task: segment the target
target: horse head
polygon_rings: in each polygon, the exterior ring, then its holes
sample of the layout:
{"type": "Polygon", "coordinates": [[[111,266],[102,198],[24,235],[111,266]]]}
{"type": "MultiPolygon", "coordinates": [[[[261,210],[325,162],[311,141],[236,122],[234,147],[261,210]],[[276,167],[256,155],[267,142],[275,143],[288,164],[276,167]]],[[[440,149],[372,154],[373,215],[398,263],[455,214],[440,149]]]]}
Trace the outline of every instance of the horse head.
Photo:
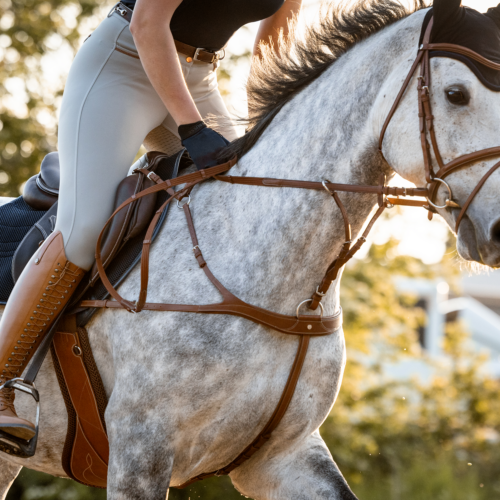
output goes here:
{"type": "MultiPolygon", "coordinates": [[[[436,210],[456,233],[458,254],[465,259],[494,267],[500,267],[500,208],[496,202],[500,186],[500,172],[493,168],[500,160],[500,150],[489,155],[480,153],[499,146],[498,131],[500,124],[500,26],[500,5],[484,14],[462,6],[460,0],[435,0],[432,8],[425,16],[419,42],[421,50],[426,31],[429,26],[431,50],[427,50],[429,71],[424,79],[417,67],[388,125],[383,150],[384,156],[396,172],[419,186],[427,185],[434,176],[441,178],[435,200],[436,210]],[[477,156],[442,176],[438,172],[458,159],[477,152],[477,156]],[[430,108],[426,111],[421,101],[416,99],[417,92],[428,97],[430,108]],[[422,161],[426,149],[430,165],[427,177],[422,161]],[[492,169],[490,176],[482,178],[492,169]],[[447,205],[446,198],[454,202],[447,205]]],[[[387,86],[393,89],[401,86],[401,72],[395,77],[387,79],[387,86]]],[[[396,94],[385,87],[380,99],[396,94]]],[[[408,59],[401,63],[408,66],[408,59]]],[[[421,66],[426,65],[424,56],[421,66]]]]}

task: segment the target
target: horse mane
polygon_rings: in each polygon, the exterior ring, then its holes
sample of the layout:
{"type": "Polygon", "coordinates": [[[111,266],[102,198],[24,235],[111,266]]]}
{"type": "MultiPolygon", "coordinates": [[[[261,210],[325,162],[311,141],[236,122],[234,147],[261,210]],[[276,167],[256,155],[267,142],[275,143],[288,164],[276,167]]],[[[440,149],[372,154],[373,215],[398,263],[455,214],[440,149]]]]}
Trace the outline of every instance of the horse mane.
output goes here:
{"type": "MultiPolygon", "coordinates": [[[[426,7],[425,0],[413,0],[410,7],[404,5],[397,0],[364,0],[348,10],[342,4],[330,5],[318,24],[308,27],[304,37],[289,36],[288,41],[281,39],[278,52],[268,45],[262,46],[262,57],[260,61],[254,60],[251,73],[247,83],[248,107],[248,118],[242,120],[247,126],[245,135],[237,139],[221,152],[220,159],[226,161],[235,156],[240,158],[251,149],[276,115],[293,97],[318,77],[339,58],[356,44],[392,24],[426,7]]],[[[296,19],[290,26],[291,33],[296,30],[296,19]]]]}

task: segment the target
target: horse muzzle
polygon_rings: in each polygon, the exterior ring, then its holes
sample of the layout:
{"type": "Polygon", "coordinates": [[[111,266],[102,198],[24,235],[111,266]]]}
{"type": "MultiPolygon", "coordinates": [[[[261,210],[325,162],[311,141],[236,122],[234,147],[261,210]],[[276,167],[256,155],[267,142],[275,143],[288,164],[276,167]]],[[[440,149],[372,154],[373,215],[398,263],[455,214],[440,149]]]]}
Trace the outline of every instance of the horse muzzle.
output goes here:
{"type": "Polygon", "coordinates": [[[494,268],[500,268],[500,216],[490,218],[489,224],[482,216],[477,216],[476,211],[471,210],[470,214],[464,217],[461,222],[457,236],[457,249],[459,256],[468,261],[473,261],[494,268]]]}

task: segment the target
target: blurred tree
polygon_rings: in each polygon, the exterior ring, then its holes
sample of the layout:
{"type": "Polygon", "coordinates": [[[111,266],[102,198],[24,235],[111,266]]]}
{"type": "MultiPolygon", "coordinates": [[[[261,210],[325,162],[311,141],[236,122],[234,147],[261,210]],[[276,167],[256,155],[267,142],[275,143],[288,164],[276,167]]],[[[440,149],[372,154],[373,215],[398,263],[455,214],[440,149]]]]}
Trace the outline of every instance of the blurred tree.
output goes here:
{"type": "Polygon", "coordinates": [[[43,2],[36,0],[0,0],[0,196],[18,196],[22,185],[29,177],[37,172],[41,161],[46,154],[56,148],[56,109],[59,98],[62,94],[63,82],[53,81],[46,74],[50,71],[49,58],[59,49],[75,50],[81,38],[79,30],[81,23],[89,17],[100,4],[102,0],[48,0],[43,2]]]}
{"type": "Polygon", "coordinates": [[[472,349],[462,325],[456,321],[447,323],[444,349],[448,359],[437,362],[428,358],[419,345],[416,328],[421,320],[419,310],[411,307],[417,298],[398,294],[393,283],[394,276],[424,277],[429,279],[444,278],[455,287],[459,271],[454,258],[448,253],[439,265],[427,266],[417,259],[397,255],[397,242],[391,241],[384,245],[373,245],[366,259],[352,263],[344,273],[341,297],[345,315],[345,326],[348,360],[340,395],[331,414],[321,428],[321,433],[348,482],[361,499],[380,500],[425,500],[432,498],[447,500],[472,500],[500,498],[500,479],[498,474],[500,429],[499,381],[483,373],[482,368],[486,358],[472,349]],[[387,378],[382,367],[397,360],[418,361],[433,374],[428,381],[410,380],[396,381],[387,378]]]}
{"type": "Polygon", "coordinates": [[[23,469],[9,491],[6,500],[106,500],[106,490],[90,488],[70,480],[55,477],[28,469],[23,469]]]}

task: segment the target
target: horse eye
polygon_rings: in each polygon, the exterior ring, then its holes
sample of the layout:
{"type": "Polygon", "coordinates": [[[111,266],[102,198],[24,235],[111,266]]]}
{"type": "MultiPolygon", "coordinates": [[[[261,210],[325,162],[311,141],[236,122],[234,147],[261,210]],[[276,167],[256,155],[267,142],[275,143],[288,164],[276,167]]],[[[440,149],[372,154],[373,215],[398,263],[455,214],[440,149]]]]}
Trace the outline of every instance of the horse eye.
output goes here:
{"type": "Polygon", "coordinates": [[[446,95],[449,102],[455,105],[463,105],[468,104],[469,100],[468,93],[461,89],[455,88],[451,88],[446,91],[446,95]]]}

